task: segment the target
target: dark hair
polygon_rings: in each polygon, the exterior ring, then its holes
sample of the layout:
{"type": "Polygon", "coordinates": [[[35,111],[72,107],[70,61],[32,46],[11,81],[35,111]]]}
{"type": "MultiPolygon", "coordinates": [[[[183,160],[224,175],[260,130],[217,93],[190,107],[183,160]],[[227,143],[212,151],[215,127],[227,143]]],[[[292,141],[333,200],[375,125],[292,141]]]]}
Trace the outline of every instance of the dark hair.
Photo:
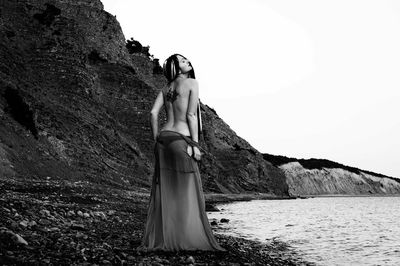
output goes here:
{"type": "MultiPolygon", "coordinates": [[[[172,55],[166,59],[163,65],[163,72],[169,82],[173,82],[171,81],[175,80],[179,73],[179,63],[178,56],[180,56],[186,59],[188,59],[187,58],[180,54],[174,54],[172,55]]],[[[195,75],[193,65],[192,68],[189,72],[189,78],[191,78],[195,79],[195,75]]]]}

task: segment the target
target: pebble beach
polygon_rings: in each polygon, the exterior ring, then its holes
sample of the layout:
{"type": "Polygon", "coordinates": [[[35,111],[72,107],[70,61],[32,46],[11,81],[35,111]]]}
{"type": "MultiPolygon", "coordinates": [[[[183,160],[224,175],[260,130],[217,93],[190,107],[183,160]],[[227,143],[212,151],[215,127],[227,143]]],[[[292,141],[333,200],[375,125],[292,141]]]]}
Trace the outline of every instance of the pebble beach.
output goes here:
{"type": "MultiPolygon", "coordinates": [[[[285,243],[277,242],[266,244],[225,235],[220,232],[220,221],[213,221],[212,226],[216,240],[228,251],[222,252],[198,251],[186,251],[170,252],[158,251],[148,252],[137,249],[141,240],[147,213],[148,191],[144,190],[135,191],[105,187],[84,182],[70,182],[59,180],[28,180],[0,180],[0,260],[3,265],[41,264],[46,265],[311,265],[295,255],[285,243]]],[[[270,195],[233,195],[205,194],[207,211],[217,211],[214,204],[236,200],[249,200],[262,197],[274,197],[270,195]]]]}

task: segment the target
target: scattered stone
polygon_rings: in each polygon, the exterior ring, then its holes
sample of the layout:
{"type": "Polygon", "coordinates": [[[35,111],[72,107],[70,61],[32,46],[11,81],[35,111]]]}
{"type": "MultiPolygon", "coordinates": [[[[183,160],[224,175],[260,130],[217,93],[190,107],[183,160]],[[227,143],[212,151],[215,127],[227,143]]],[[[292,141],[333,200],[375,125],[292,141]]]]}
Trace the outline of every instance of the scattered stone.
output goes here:
{"type": "Polygon", "coordinates": [[[88,213],[83,213],[83,217],[86,218],[90,218],[90,214],[88,213]]]}
{"type": "Polygon", "coordinates": [[[28,221],[24,220],[19,223],[22,227],[27,228],[28,226],[28,221]]]}
{"type": "Polygon", "coordinates": [[[103,246],[108,247],[106,248],[112,249],[112,247],[107,243],[103,243],[103,246]]]}
{"type": "Polygon", "coordinates": [[[106,214],[104,212],[98,211],[99,212],[95,212],[95,214],[96,216],[102,218],[100,219],[106,220],[107,218],[106,214]]]}
{"type": "Polygon", "coordinates": [[[58,219],[62,219],[63,218],[62,215],[61,215],[58,213],[54,211],[53,213],[53,217],[58,219]]]}
{"type": "Polygon", "coordinates": [[[216,212],[220,211],[214,204],[210,203],[206,203],[205,206],[206,211],[209,212],[216,212]]]}
{"type": "Polygon", "coordinates": [[[223,218],[219,221],[222,223],[227,223],[231,220],[224,218],[223,218]]]}
{"type": "Polygon", "coordinates": [[[191,256],[190,256],[186,259],[185,263],[190,264],[194,264],[195,262],[194,258],[191,256]]]}
{"type": "Polygon", "coordinates": [[[30,221],[28,224],[29,227],[33,227],[37,225],[38,224],[34,221],[30,221]]]}
{"type": "Polygon", "coordinates": [[[13,221],[12,221],[10,226],[11,228],[17,230],[15,229],[19,229],[19,226],[17,222],[13,221]]]}
{"type": "Polygon", "coordinates": [[[11,245],[28,245],[28,242],[23,238],[19,235],[8,229],[4,227],[0,228],[0,237],[1,243],[5,243],[11,245]]]}
{"type": "Polygon", "coordinates": [[[52,221],[57,221],[57,218],[51,215],[46,218],[52,221]]]}
{"type": "Polygon", "coordinates": [[[88,236],[82,233],[78,232],[76,235],[76,238],[81,238],[86,240],[87,238],[88,240],[88,236]]]}
{"type": "Polygon", "coordinates": [[[213,221],[209,224],[211,224],[211,226],[217,226],[218,225],[217,221],[213,221]]]}
{"type": "Polygon", "coordinates": [[[72,210],[71,210],[67,212],[67,215],[68,217],[75,216],[75,212],[72,210]]]}
{"type": "Polygon", "coordinates": [[[46,219],[40,219],[38,222],[39,224],[44,225],[50,225],[51,223],[52,222],[46,219]]]}
{"type": "Polygon", "coordinates": [[[44,209],[40,211],[40,214],[43,216],[50,216],[50,211],[49,211],[45,209],[44,209]]]}
{"type": "Polygon", "coordinates": [[[78,216],[83,217],[83,212],[79,210],[77,213],[78,216]]]}
{"type": "Polygon", "coordinates": [[[109,215],[113,215],[117,212],[114,210],[108,210],[107,213],[109,215]]]}
{"type": "Polygon", "coordinates": [[[78,230],[85,230],[85,226],[82,224],[73,224],[75,223],[71,224],[71,229],[78,230]]]}

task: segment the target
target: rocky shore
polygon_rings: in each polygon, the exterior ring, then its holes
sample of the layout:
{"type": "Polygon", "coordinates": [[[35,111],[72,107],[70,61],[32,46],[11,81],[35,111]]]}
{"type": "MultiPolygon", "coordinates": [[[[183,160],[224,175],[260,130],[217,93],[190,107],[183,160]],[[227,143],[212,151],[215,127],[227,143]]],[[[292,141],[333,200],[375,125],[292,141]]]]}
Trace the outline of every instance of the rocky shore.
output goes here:
{"type": "MultiPolygon", "coordinates": [[[[219,223],[213,223],[213,230],[218,241],[227,251],[223,252],[188,251],[172,252],[145,252],[136,250],[141,240],[146,216],[148,200],[148,191],[139,189],[135,191],[110,188],[86,182],[72,182],[61,180],[54,180],[48,176],[48,180],[0,180],[0,261],[6,265],[34,265],[38,264],[51,265],[309,265],[293,252],[285,243],[277,242],[265,244],[224,235],[218,232],[219,223]]],[[[234,195],[222,196],[206,194],[208,208],[219,200],[226,202],[228,198],[233,199],[234,195]]],[[[238,196],[237,199],[244,199],[244,196],[238,196]]]]}

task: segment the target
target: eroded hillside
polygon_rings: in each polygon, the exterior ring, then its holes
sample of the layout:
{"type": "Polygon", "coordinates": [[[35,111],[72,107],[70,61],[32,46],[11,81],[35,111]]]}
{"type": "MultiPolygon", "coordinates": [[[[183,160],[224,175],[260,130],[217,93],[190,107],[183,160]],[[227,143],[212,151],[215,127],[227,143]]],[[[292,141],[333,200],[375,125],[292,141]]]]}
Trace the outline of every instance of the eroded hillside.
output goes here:
{"type": "MultiPolygon", "coordinates": [[[[147,114],[156,95],[165,82],[163,75],[153,73],[153,62],[146,56],[128,53],[120,26],[115,17],[104,11],[100,0],[34,0],[10,1],[1,1],[0,15],[0,138],[1,176],[7,178],[54,179],[59,180],[86,181],[118,187],[139,187],[148,189],[153,170],[152,143],[147,114]]],[[[207,151],[201,165],[202,177],[205,191],[231,193],[255,191],[287,196],[288,189],[283,172],[263,159],[262,155],[241,138],[223,122],[212,108],[202,104],[204,127],[204,140],[201,144],[207,151]]]]}

